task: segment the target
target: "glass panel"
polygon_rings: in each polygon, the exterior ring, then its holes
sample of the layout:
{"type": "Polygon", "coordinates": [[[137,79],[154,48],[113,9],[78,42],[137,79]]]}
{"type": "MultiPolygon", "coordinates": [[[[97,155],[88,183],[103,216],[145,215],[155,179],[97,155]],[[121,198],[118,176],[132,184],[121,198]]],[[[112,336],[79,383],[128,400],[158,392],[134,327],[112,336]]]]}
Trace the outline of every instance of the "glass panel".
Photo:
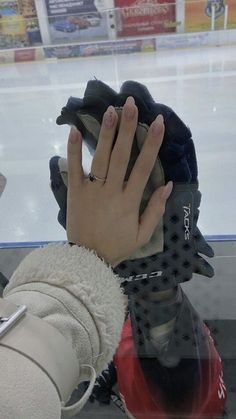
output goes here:
{"type": "MultiPolygon", "coordinates": [[[[4,178],[0,176],[0,293],[4,289],[14,271],[24,258],[38,247],[49,242],[66,241],[66,233],[61,224],[65,223],[65,208],[58,217],[59,207],[50,188],[49,160],[54,156],[66,157],[69,125],[74,123],[58,125],[56,120],[71,97],[69,109],[75,118],[73,105],[79,115],[90,112],[95,119],[86,132],[94,138],[102,107],[109,104],[110,94],[94,92],[95,110],[85,112],[83,106],[75,98],[83,99],[88,80],[101,80],[118,94],[124,82],[132,80],[145,86],[155,101],[136,90],[132,91],[138,105],[141,124],[149,125],[159,111],[163,113],[166,130],[164,141],[171,140],[160,156],[158,169],[166,181],[170,178],[188,189],[190,181],[179,180],[186,167],[191,175],[196,174],[192,138],[196,149],[199,189],[202,195],[201,202],[198,194],[191,190],[195,218],[190,218],[190,207],[183,205],[181,200],[167,208],[157,234],[152,240],[150,253],[145,246],[145,256],[134,257],[118,265],[115,272],[119,274],[128,297],[127,317],[121,341],[114,360],[98,379],[92,398],[76,418],[117,418],[127,417],[139,419],[163,418],[168,419],[236,419],[236,368],[235,355],[236,333],[235,285],[236,231],[235,223],[236,129],[236,5],[234,0],[179,1],[89,0],[41,0],[8,0],[0,2],[0,171],[8,180],[3,193],[4,178]],[[190,246],[178,241],[190,229],[192,234],[190,246]],[[212,260],[212,254],[206,240],[216,254],[212,260]],[[184,134],[189,142],[187,149],[184,134]],[[115,377],[118,373],[118,385],[115,377]]],[[[93,151],[83,142],[83,166],[86,175],[90,172],[93,151]]],[[[76,402],[87,386],[82,384],[73,392],[70,403],[76,402]]],[[[66,196],[64,191],[62,196],[55,196],[65,206],[66,196]]],[[[51,278],[58,275],[57,266],[53,265],[51,278]]],[[[43,307],[35,305],[36,316],[43,307]]],[[[46,280],[39,278],[40,288],[46,280]]],[[[91,311],[88,319],[97,316],[91,311]]]]}

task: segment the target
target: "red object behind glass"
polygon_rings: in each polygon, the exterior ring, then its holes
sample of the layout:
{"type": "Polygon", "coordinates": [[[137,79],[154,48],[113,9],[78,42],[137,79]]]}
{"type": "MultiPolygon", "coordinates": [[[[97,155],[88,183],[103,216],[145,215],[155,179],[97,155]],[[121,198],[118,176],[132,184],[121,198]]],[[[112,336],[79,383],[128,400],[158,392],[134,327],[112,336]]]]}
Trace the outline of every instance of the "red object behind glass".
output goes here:
{"type": "MultiPolygon", "coordinates": [[[[144,376],[140,363],[135,351],[130,320],[124,324],[120,343],[114,359],[117,370],[119,390],[122,400],[129,418],[136,419],[170,419],[170,415],[167,413],[161,398],[161,393],[158,399],[155,391],[155,401],[151,387],[144,376]]],[[[208,336],[208,340],[209,358],[202,361],[201,375],[201,385],[197,388],[192,401],[186,400],[186,407],[184,415],[180,414],[177,417],[192,419],[216,419],[222,415],[226,401],[226,390],[223,379],[223,374],[221,360],[215,348],[213,340],[207,327],[205,327],[205,332],[208,336]]]]}

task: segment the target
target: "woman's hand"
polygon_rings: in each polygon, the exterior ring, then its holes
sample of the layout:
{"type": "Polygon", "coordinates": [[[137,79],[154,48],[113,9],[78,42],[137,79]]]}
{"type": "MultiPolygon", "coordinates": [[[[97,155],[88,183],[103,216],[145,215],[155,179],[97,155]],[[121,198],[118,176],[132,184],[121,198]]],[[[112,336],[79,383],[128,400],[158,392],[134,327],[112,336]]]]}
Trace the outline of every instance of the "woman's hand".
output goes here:
{"type": "Polygon", "coordinates": [[[133,98],[129,97],[124,105],[116,142],[112,149],[118,122],[118,117],[114,108],[110,105],[104,115],[98,142],[92,164],[91,173],[97,178],[85,177],[82,166],[82,138],[80,132],[72,128],[69,136],[68,147],[68,192],[67,215],[67,235],[70,242],[79,244],[93,250],[108,263],[114,267],[123,260],[127,259],[130,255],[149,241],[164,212],[166,202],[172,190],[172,182],[155,190],[146,208],[141,217],[139,215],[140,204],[144,190],[158,154],[164,135],[163,117],[159,115],[150,127],[144,144],[127,182],[124,181],[138,120],[138,111],[133,98]]]}

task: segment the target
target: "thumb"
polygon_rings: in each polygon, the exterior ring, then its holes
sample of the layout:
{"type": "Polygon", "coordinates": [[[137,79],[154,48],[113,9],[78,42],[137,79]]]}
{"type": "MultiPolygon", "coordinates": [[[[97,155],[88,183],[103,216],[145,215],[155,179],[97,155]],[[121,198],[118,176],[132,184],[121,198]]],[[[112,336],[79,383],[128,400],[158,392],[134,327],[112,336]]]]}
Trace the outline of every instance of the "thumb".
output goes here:
{"type": "Polygon", "coordinates": [[[139,234],[139,239],[140,245],[147,244],[151,238],[154,231],[165,211],[166,202],[170,195],[174,184],[170,181],[163,187],[158,188],[153,194],[145,210],[140,219],[139,234]]]}

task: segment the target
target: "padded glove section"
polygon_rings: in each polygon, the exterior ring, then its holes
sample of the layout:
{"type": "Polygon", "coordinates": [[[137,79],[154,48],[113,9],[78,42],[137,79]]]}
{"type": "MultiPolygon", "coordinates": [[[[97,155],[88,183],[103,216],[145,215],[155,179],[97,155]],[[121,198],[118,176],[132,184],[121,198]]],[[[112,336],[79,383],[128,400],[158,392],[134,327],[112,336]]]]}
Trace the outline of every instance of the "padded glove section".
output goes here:
{"type": "Polygon", "coordinates": [[[200,193],[197,188],[197,184],[177,185],[175,183],[171,196],[167,202],[163,228],[164,230],[164,243],[163,252],[142,258],[124,261],[115,268],[115,272],[124,279],[122,283],[127,294],[137,293],[144,288],[148,292],[155,292],[167,290],[176,287],[179,283],[187,281],[191,279],[194,272],[211,277],[215,274],[211,266],[197,254],[197,246],[195,243],[196,226],[198,215],[198,207],[200,204],[200,193]]]}

